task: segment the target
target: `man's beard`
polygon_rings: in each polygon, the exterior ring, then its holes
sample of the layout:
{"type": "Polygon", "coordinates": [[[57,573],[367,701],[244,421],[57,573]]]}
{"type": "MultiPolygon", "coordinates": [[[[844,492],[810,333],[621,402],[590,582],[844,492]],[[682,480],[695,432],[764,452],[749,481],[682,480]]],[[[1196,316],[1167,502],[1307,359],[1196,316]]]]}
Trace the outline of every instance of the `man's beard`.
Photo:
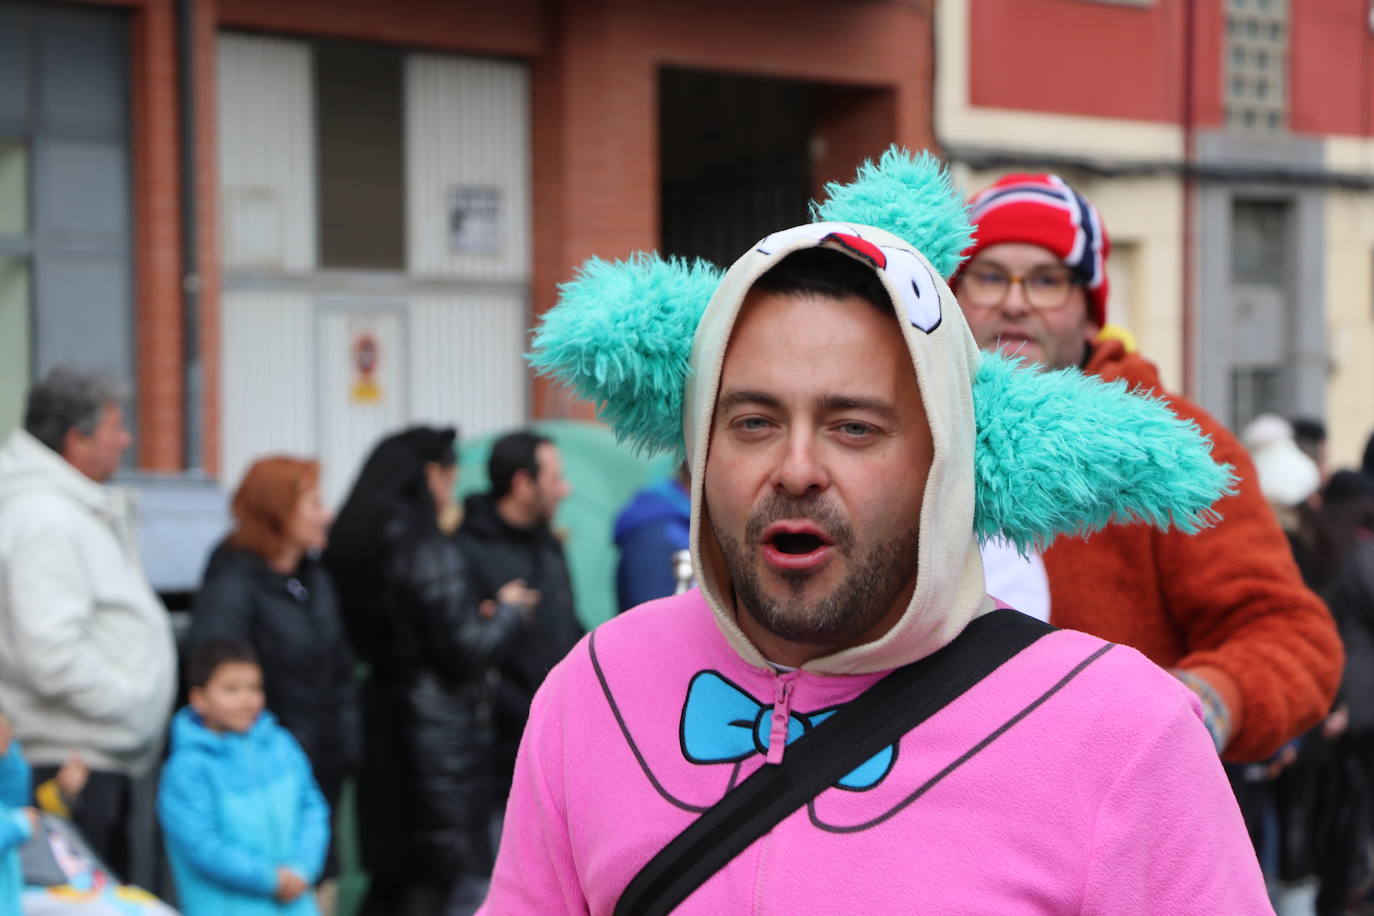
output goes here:
{"type": "Polygon", "coordinates": [[[833,506],[811,499],[775,494],[749,517],[743,543],[711,523],[739,603],[764,628],[781,639],[804,645],[836,645],[850,642],[876,626],[913,581],[917,570],[919,518],[909,528],[881,540],[857,556],[853,529],[833,506]],[[802,518],[811,519],[834,541],[834,549],[845,559],[849,572],[829,593],[807,601],[802,596],[814,573],[803,570],[778,571],[788,591],[779,598],[765,593],[754,559],[764,530],[776,521],[802,518]]]}

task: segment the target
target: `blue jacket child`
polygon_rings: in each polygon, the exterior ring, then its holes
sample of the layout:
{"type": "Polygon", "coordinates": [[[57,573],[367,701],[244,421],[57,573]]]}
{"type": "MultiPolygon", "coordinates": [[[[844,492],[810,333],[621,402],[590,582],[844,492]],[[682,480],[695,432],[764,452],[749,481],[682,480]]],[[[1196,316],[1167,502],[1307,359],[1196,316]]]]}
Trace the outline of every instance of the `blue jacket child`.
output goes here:
{"type": "Polygon", "coordinates": [[[20,916],[23,880],[17,848],[28,839],[32,832],[32,824],[25,808],[29,805],[30,771],[18,741],[11,739],[8,722],[0,715],[0,916],[20,916]]]}
{"type": "Polygon", "coordinates": [[[188,666],[191,682],[191,703],[173,717],[171,755],[163,771],[158,796],[158,812],[185,916],[279,916],[319,916],[312,889],[322,870],[329,841],[329,812],[301,747],[263,706],[261,674],[249,646],[232,640],[211,640],[198,645],[188,666]]]}

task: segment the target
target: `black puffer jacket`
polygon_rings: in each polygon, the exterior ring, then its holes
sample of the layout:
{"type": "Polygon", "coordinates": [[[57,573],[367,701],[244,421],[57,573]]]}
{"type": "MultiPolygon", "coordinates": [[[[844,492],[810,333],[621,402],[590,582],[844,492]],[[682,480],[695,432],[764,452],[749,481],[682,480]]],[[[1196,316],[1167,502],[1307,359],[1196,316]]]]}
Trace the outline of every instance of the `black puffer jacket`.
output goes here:
{"type": "Polygon", "coordinates": [[[1326,588],[1323,594],[1338,626],[1346,650],[1346,664],[1341,691],[1341,695],[1349,710],[1349,728],[1351,732],[1374,735],[1374,537],[1364,535],[1358,540],[1350,550],[1336,575],[1326,588]]]}
{"type": "Polygon", "coordinates": [[[531,699],[550,669],[568,653],[585,633],[575,614],[571,581],[561,543],[546,523],[525,530],[511,526],[498,514],[494,500],[487,494],[473,494],[465,502],[463,525],[455,536],[471,567],[470,574],[480,599],[491,599],[504,584],[519,579],[541,594],[531,627],[523,632],[519,645],[501,669],[501,692],[498,710],[498,735],[502,772],[508,784],[516,749],[526,721],[531,699]]]}
{"type": "Polygon", "coordinates": [[[188,648],[209,638],[239,639],[252,645],[262,665],[267,707],[303,747],[330,807],[335,806],[344,780],[353,773],[360,759],[360,710],[352,656],[343,628],[333,582],[321,562],[307,555],[290,577],[273,571],[259,555],[222,543],[211,555],[201,589],[195,599],[188,648]]]}
{"type": "Polygon", "coordinates": [[[523,623],[518,610],[498,604],[492,618],[481,616],[468,579],[464,558],[451,539],[429,525],[405,526],[399,518],[383,534],[377,574],[358,576],[348,596],[360,652],[371,670],[364,685],[365,759],[359,782],[359,826],[363,864],[370,874],[419,883],[450,882],[460,873],[488,874],[493,862],[488,820],[493,807],[493,725],[489,672],[515,645],[523,623]]]}

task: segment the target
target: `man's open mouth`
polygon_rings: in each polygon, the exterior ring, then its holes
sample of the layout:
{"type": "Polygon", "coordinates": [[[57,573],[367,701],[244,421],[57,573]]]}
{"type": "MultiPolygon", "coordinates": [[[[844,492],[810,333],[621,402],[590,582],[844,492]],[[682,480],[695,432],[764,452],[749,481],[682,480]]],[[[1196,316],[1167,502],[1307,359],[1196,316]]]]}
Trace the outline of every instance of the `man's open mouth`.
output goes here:
{"type": "Polygon", "coordinates": [[[793,521],[776,523],[764,531],[762,538],[765,559],[774,566],[792,569],[808,568],[824,561],[835,541],[818,527],[808,522],[793,521]]]}
{"type": "Polygon", "coordinates": [[[809,554],[825,544],[818,535],[807,533],[783,533],[774,537],[772,544],[782,553],[792,555],[809,554]]]}

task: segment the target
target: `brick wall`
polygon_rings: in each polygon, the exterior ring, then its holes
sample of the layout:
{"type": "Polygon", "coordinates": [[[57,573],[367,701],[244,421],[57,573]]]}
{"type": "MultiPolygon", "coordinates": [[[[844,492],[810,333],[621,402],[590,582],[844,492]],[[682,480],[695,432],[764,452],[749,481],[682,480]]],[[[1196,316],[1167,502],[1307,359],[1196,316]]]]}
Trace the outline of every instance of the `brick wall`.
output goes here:
{"type": "Polygon", "coordinates": [[[147,0],[134,10],[131,35],[132,155],[136,345],[139,431],[137,464],[145,470],[172,471],[182,467],[183,421],[182,330],[179,276],[181,255],[179,173],[176,107],[175,17],[172,0],[147,0]]]}

